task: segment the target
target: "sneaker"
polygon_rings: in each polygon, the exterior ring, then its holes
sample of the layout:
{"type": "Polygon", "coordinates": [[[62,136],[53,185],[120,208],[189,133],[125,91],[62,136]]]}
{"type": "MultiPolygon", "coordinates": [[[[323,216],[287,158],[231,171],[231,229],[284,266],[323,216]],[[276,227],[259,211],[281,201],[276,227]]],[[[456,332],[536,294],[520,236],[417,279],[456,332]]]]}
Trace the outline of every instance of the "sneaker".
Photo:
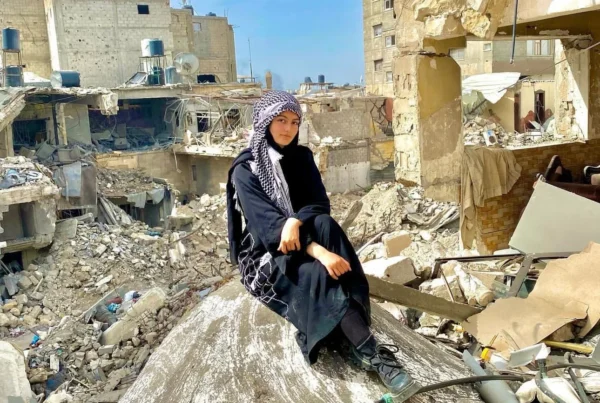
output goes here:
{"type": "Polygon", "coordinates": [[[357,348],[352,348],[352,356],[354,361],[362,368],[369,371],[377,372],[384,385],[389,389],[396,401],[404,401],[416,393],[421,388],[404,369],[402,365],[399,363],[394,354],[398,352],[399,348],[393,345],[377,345],[375,339],[372,335],[370,338],[357,348]]]}

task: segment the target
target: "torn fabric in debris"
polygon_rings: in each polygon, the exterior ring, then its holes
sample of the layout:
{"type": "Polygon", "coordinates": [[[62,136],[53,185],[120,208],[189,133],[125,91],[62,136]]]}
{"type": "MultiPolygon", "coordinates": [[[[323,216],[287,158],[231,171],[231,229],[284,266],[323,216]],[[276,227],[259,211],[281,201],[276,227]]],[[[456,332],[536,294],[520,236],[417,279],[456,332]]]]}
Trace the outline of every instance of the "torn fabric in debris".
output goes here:
{"type": "Polygon", "coordinates": [[[483,206],[485,200],[506,194],[510,191],[521,175],[521,167],[517,162],[513,153],[509,150],[496,148],[475,147],[465,149],[462,165],[461,184],[462,193],[461,214],[461,234],[462,242],[465,247],[470,247],[475,237],[476,206],[483,206]]]}

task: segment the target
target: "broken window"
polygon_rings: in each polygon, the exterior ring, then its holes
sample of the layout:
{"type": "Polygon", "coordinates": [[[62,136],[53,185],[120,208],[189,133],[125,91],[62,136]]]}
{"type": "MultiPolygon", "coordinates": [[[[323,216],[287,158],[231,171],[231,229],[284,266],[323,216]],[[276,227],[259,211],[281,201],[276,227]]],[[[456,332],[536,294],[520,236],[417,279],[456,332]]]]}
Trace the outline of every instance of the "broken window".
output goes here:
{"type": "Polygon", "coordinates": [[[383,59],[379,59],[374,61],[374,70],[377,71],[381,71],[383,67],[383,59]]]}
{"type": "Polygon", "coordinates": [[[527,56],[552,56],[552,49],[551,40],[527,40],[527,56]]]}
{"type": "Polygon", "coordinates": [[[385,0],[385,10],[389,10],[393,9],[394,5],[394,1],[392,0],[385,0]]]}
{"type": "Polygon", "coordinates": [[[386,74],[386,82],[391,83],[389,82],[393,82],[393,72],[391,71],[387,71],[386,74]]]}
{"type": "Polygon", "coordinates": [[[145,15],[150,14],[149,10],[149,6],[147,5],[137,5],[138,13],[139,14],[143,14],[145,15]]]}
{"type": "Polygon", "coordinates": [[[386,46],[386,47],[390,47],[395,46],[396,42],[396,38],[395,35],[390,35],[392,36],[386,36],[385,40],[386,46]]]}
{"type": "Polygon", "coordinates": [[[373,26],[373,29],[374,37],[380,37],[382,34],[383,28],[382,24],[380,24],[373,26]]]}
{"type": "Polygon", "coordinates": [[[193,23],[194,32],[201,32],[202,30],[202,28],[201,23],[197,22],[193,23]]]}
{"type": "Polygon", "coordinates": [[[484,43],[483,47],[483,51],[486,52],[491,51],[492,49],[492,44],[491,42],[489,43],[484,43]]]}
{"type": "Polygon", "coordinates": [[[450,51],[449,53],[452,58],[457,61],[464,61],[465,59],[465,49],[463,48],[457,48],[453,49],[450,49],[450,51]]]}

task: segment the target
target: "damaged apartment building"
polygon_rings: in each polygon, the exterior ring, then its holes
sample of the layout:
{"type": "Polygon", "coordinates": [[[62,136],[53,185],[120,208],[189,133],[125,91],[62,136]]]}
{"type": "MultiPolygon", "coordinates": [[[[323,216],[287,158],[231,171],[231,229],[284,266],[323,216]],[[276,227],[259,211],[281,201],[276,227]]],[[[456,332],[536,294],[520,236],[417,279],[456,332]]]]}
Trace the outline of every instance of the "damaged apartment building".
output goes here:
{"type": "Polygon", "coordinates": [[[572,175],[571,182],[589,183],[590,177],[582,172],[585,166],[597,166],[600,162],[596,146],[598,127],[599,54],[597,50],[599,10],[592,2],[519,1],[516,16],[513,1],[453,1],[435,0],[416,3],[412,12],[403,9],[402,2],[386,0],[367,1],[363,1],[364,15],[366,92],[393,98],[394,159],[396,181],[424,186],[427,198],[461,201],[464,246],[468,248],[474,243],[481,252],[487,253],[506,248],[532,192],[537,173],[544,174],[556,155],[572,175]],[[472,129],[494,137],[499,126],[513,137],[532,141],[464,141],[472,129]],[[480,114],[466,118],[465,109],[481,107],[481,100],[488,103],[480,114]],[[553,119],[554,137],[546,141],[544,124],[553,119]],[[479,99],[468,99],[472,91],[481,93],[479,99]],[[500,183],[493,183],[492,177],[500,177],[500,183]]]}
{"type": "Polygon", "coordinates": [[[218,194],[219,180],[211,179],[230,163],[236,147],[215,147],[239,127],[247,126],[251,109],[246,98],[261,95],[258,84],[237,82],[233,28],[226,18],[210,13],[205,16],[196,15],[191,6],[173,10],[164,0],[142,2],[111,0],[83,2],[65,0],[20,2],[9,0],[0,13],[2,40],[0,107],[0,153],[4,183],[0,204],[3,216],[0,238],[2,254],[24,254],[51,244],[56,220],[88,214],[116,219],[107,206],[117,206],[134,218],[153,226],[164,226],[178,194],[218,194]],[[208,146],[192,156],[173,146],[193,143],[208,146]],[[124,168],[128,173],[116,174],[124,168]]]}

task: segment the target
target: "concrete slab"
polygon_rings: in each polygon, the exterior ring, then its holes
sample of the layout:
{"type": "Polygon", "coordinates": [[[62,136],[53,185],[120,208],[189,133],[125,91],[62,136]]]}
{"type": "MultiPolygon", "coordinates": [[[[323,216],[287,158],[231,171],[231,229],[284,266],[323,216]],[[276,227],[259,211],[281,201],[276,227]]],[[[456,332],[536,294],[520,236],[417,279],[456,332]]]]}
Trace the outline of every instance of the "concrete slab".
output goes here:
{"type": "MultiPolygon", "coordinates": [[[[232,281],[214,292],[193,310],[185,321],[177,326],[151,356],[140,376],[123,397],[119,403],[224,402],[320,402],[369,402],[379,399],[385,391],[378,379],[352,366],[336,353],[324,353],[317,364],[311,368],[306,364],[295,341],[295,328],[249,295],[238,281],[232,281]]],[[[471,375],[462,363],[401,324],[379,306],[373,305],[373,330],[382,343],[397,343],[402,350],[397,355],[412,375],[423,385],[471,375]]],[[[476,391],[470,386],[461,386],[417,396],[411,399],[411,403],[440,402],[481,402],[476,391]]]]}
{"type": "Polygon", "coordinates": [[[25,402],[32,398],[32,393],[25,369],[25,361],[23,355],[8,342],[0,341],[0,403],[5,403],[9,401],[9,398],[22,398],[25,402]]]}

